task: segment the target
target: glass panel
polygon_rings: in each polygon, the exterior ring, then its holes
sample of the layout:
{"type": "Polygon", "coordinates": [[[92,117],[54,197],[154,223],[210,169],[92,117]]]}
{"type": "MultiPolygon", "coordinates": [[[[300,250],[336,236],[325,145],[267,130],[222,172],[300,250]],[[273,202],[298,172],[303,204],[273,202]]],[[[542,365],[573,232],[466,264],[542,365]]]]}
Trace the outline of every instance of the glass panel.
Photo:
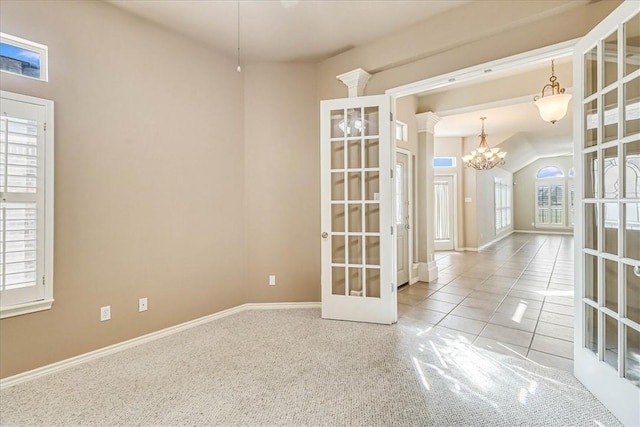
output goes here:
{"type": "Polygon", "coordinates": [[[331,241],[332,247],[332,263],[337,264],[345,264],[345,237],[340,235],[332,235],[331,241]]]}
{"type": "Polygon", "coordinates": [[[362,264],[362,237],[358,236],[348,236],[349,245],[348,250],[349,264],[362,264]]]}
{"type": "Polygon", "coordinates": [[[598,218],[597,205],[594,203],[585,203],[584,208],[585,208],[584,223],[584,247],[589,249],[598,250],[598,218]]]}
{"type": "Polygon", "coordinates": [[[345,267],[332,267],[332,295],[345,295],[345,267]]]}
{"type": "Polygon", "coordinates": [[[584,144],[585,148],[588,147],[593,146],[597,144],[597,127],[598,123],[597,108],[597,99],[595,99],[590,102],[584,105],[585,125],[584,144]]]}
{"type": "Polygon", "coordinates": [[[624,108],[625,112],[624,131],[624,136],[632,135],[640,132],[640,77],[637,77],[632,80],[624,84],[624,108]]]}
{"type": "Polygon", "coordinates": [[[604,252],[617,255],[618,253],[618,240],[619,218],[619,205],[616,203],[604,203],[604,222],[603,245],[604,252]]]}
{"type": "Polygon", "coordinates": [[[362,232],[362,205],[358,204],[350,204],[349,207],[348,228],[349,232],[362,232]]]}
{"type": "Polygon", "coordinates": [[[348,200],[362,200],[362,174],[358,172],[353,173],[348,173],[348,200]]]}
{"type": "Polygon", "coordinates": [[[617,139],[618,129],[619,114],[617,100],[617,89],[614,89],[604,95],[604,118],[602,122],[604,123],[603,136],[603,142],[609,142],[617,139]]]}
{"type": "Polygon", "coordinates": [[[626,285],[626,317],[637,323],[640,323],[640,268],[635,268],[630,265],[625,265],[626,285]]]}
{"type": "Polygon", "coordinates": [[[604,64],[604,85],[605,87],[617,81],[617,70],[618,57],[617,53],[618,45],[617,30],[604,40],[603,46],[604,50],[603,54],[605,59],[604,64]]]}
{"type": "Polygon", "coordinates": [[[624,180],[625,184],[625,198],[640,199],[640,141],[633,142],[624,144],[623,150],[625,161],[625,166],[624,170],[625,176],[624,180]]]}
{"type": "Polygon", "coordinates": [[[362,270],[364,269],[358,268],[349,268],[349,296],[363,296],[362,279],[362,270]]]}
{"type": "Polygon", "coordinates": [[[361,141],[348,141],[348,168],[361,168],[361,141]]]}
{"type": "Polygon", "coordinates": [[[563,185],[551,185],[550,200],[550,206],[551,224],[556,225],[562,225],[564,222],[563,205],[564,207],[563,196],[564,196],[563,185]]]}
{"type": "Polygon", "coordinates": [[[371,139],[369,140],[365,140],[364,145],[365,143],[365,168],[375,168],[379,167],[379,140],[375,139],[371,139]]]}
{"type": "Polygon", "coordinates": [[[331,110],[331,138],[344,137],[344,130],[343,132],[344,127],[343,122],[344,124],[344,110],[331,110]]]}
{"type": "Polygon", "coordinates": [[[598,181],[597,174],[598,176],[598,155],[596,151],[584,154],[584,198],[595,198],[598,181]]]}
{"type": "Polygon", "coordinates": [[[585,253],[584,272],[584,297],[593,301],[596,302],[598,301],[598,289],[597,285],[598,275],[598,268],[597,257],[585,253]]]}
{"type": "Polygon", "coordinates": [[[331,220],[332,221],[331,230],[334,232],[345,232],[345,208],[343,204],[333,204],[331,208],[332,209],[331,220]]]}
{"type": "Polygon", "coordinates": [[[608,308],[618,313],[618,262],[605,259],[604,262],[604,283],[605,301],[604,305],[608,308]]]}
{"type": "Polygon", "coordinates": [[[617,370],[618,366],[618,321],[612,317],[605,315],[605,351],[604,356],[605,362],[612,366],[617,370]]]}
{"type": "Polygon", "coordinates": [[[362,116],[362,109],[358,108],[347,110],[347,116],[346,125],[343,121],[340,125],[348,137],[362,136],[362,129],[363,125],[362,116]]]}
{"type": "Polygon", "coordinates": [[[379,135],[378,125],[379,121],[378,112],[378,107],[367,107],[364,112],[365,126],[365,136],[375,136],[379,135]]]}
{"type": "Polygon", "coordinates": [[[625,63],[624,76],[628,75],[640,67],[640,14],[637,14],[630,20],[624,24],[625,45],[624,47],[625,51],[624,55],[625,63]]]}
{"type": "Polygon", "coordinates": [[[344,175],[341,171],[340,173],[331,173],[331,200],[344,200],[345,198],[344,179],[344,175]]]}
{"type": "Polygon", "coordinates": [[[366,279],[367,287],[366,291],[367,297],[373,297],[380,298],[380,269],[372,269],[368,268],[364,271],[366,271],[366,279]]]}
{"type": "Polygon", "coordinates": [[[625,372],[625,377],[634,384],[640,388],[640,332],[628,326],[625,326],[626,336],[625,372]]]}
{"type": "Polygon", "coordinates": [[[379,172],[365,172],[365,192],[366,200],[379,200],[379,172]]]}
{"type": "Polygon", "coordinates": [[[344,169],[344,141],[332,141],[331,144],[331,169],[344,169]]]}
{"type": "Polygon", "coordinates": [[[39,79],[41,76],[41,54],[33,51],[9,44],[4,43],[0,43],[0,55],[3,59],[0,63],[0,70],[39,79]]]}
{"type": "Polygon", "coordinates": [[[585,347],[590,350],[596,354],[598,354],[598,323],[597,316],[598,312],[597,309],[587,304],[584,304],[584,309],[585,343],[585,347]]]}
{"type": "Polygon", "coordinates": [[[379,214],[379,204],[366,204],[365,207],[365,232],[379,232],[380,228],[379,221],[380,223],[379,214]]]}
{"type": "Polygon", "coordinates": [[[376,236],[368,236],[364,239],[366,239],[366,265],[380,265],[380,237],[376,236]]]}
{"type": "Polygon", "coordinates": [[[624,232],[625,250],[625,257],[637,260],[640,260],[640,203],[626,203],[625,205],[625,228],[624,232]]]}
{"type": "Polygon", "coordinates": [[[597,46],[594,46],[592,49],[585,53],[584,58],[585,80],[585,88],[584,92],[586,97],[596,92],[597,88],[597,74],[598,70],[597,65],[597,46]]]}
{"type": "Polygon", "coordinates": [[[603,198],[617,198],[619,193],[619,181],[618,152],[617,147],[612,147],[603,151],[604,159],[604,175],[603,198]]]}

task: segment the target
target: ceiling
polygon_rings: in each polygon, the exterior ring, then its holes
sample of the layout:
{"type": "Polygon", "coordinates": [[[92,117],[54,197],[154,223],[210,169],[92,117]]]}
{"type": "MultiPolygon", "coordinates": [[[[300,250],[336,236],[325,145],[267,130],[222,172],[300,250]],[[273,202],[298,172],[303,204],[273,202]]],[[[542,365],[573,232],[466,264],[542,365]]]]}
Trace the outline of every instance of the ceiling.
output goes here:
{"type": "MultiPolygon", "coordinates": [[[[204,43],[234,59],[237,55],[238,41],[238,7],[240,14],[241,61],[319,61],[354,47],[383,37],[467,3],[473,0],[439,1],[391,0],[194,0],[105,0],[110,4],[181,34],[204,43]]],[[[485,124],[489,145],[497,145],[509,152],[506,168],[514,172],[539,157],[565,154],[571,151],[571,112],[554,126],[541,120],[532,101],[521,99],[477,106],[470,105],[460,111],[444,112],[435,130],[437,136],[468,137],[476,138],[480,131],[480,117],[488,117],[485,124]]],[[[544,69],[547,74],[549,64],[533,64],[521,69],[498,73],[490,73],[480,80],[485,82],[529,72],[534,69],[544,69]]],[[[479,84],[474,81],[453,85],[458,87],[479,84]]],[[[447,91],[452,87],[445,87],[437,91],[447,91]]],[[[540,79],[540,87],[546,82],[540,79]]]]}
{"type": "Polygon", "coordinates": [[[469,2],[470,0],[442,1],[388,0],[365,1],[361,0],[240,0],[106,0],[111,4],[182,34],[203,42],[233,57],[237,55],[238,23],[238,6],[240,11],[240,36],[241,58],[247,61],[319,61],[359,45],[372,41],[469,2]]]}

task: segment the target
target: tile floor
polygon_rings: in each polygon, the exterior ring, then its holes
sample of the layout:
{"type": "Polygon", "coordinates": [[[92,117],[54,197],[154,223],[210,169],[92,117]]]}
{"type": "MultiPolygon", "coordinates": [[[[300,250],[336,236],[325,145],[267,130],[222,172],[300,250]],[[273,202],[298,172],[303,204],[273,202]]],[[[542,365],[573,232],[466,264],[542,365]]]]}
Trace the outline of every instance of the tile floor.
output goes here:
{"type": "Polygon", "coordinates": [[[573,371],[573,236],[541,235],[516,233],[479,252],[436,252],[436,259],[439,269],[439,279],[430,283],[420,282],[401,288],[398,293],[398,309],[399,323],[416,322],[454,330],[477,346],[507,354],[517,353],[543,365],[573,371]]]}

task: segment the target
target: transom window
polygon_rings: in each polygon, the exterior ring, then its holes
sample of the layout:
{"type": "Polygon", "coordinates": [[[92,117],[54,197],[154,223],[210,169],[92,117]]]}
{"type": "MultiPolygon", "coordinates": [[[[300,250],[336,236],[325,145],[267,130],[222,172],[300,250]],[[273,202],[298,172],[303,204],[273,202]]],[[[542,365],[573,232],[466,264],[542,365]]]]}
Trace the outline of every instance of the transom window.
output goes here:
{"type": "Polygon", "coordinates": [[[0,71],[40,80],[47,81],[48,79],[47,65],[48,61],[48,47],[44,45],[27,40],[4,33],[0,33],[0,71]]]}

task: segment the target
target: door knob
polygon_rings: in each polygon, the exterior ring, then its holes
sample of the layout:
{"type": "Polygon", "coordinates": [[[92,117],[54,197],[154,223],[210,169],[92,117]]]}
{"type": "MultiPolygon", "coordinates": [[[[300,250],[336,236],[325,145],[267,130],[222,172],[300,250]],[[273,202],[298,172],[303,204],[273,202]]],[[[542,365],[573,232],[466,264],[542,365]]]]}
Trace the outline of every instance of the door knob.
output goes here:
{"type": "Polygon", "coordinates": [[[323,232],[321,236],[323,238],[328,238],[328,234],[327,232],[323,232]]]}

